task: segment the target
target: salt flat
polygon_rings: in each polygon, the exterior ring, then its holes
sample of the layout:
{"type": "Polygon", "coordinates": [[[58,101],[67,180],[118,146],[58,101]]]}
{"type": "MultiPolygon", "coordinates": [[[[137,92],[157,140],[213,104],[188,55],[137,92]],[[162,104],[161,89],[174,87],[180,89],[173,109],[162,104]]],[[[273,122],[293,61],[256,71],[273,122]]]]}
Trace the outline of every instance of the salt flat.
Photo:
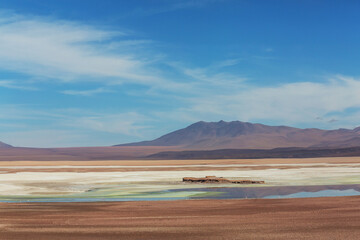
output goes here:
{"type": "MultiPolygon", "coordinates": [[[[159,165],[159,161],[141,161],[145,164],[141,166],[135,161],[132,166],[129,161],[113,161],[114,165],[101,165],[97,162],[78,162],[74,163],[68,162],[48,162],[33,164],[26,164],[20,167],[18,162],[0,162],[0,200],[8,200],[14,198],[30,199],[34,197],[40,198],[45,196],[53,198],[60,197],[102,197],[106,198],[111,196],[124,197],[145,197],[149,195],[156,196],[155,192],[177,189],[203,188],[204,184],[183,184],[182,177],[203,177],[209,175],[233,178],[260,180],[266,181],[264,186],[275,186],[326,185],[360,184],[360,163],[353,158],[344,158],[343,162],[339,159],[326,159],[322,162],[311,163],[307,161],[294,163],[290,160],[285,163],[280,163],[275,159],[262,160],[257,165],[255,160],[245,162],[230,160],[216,161],[212,160],[204,161],[178,161],[174,162],[162,161],[163,165],[159,165]]],[[[210,184],[205,187],[258,187],[258,185],[210,184]]],[[[167,194],[161,193],[160,197],[169,196],[167,197],[179,196],[179,193],[167,194]]],[[[188,191],[182,196],[192,196],[188,191]]]]}
{"type": "Polygon", "coordinates": [[[274,189],[278,192],[302,197],[301,192],[307,189],[319,194],[322,189],[334,190],[346,194],[359,189],[360,179],[360,158],[319,158],[313,159],[204,160],[184,161],[80,161],[32,162],[0,162],[0,239],[54,239],[54,235],[61,239],[119,239],[119,233],[122,239],[231,239],[241,238],[262,239],[299,239],[303,238],[332,239],[359,239],[359,197],[330,197],[295,199],[263,199],[239,200],[229,199],[223,200],[205,199],[210,196],[216,197],[219,192],[204,191],[204,189],[226,189],[230,193],[237,189],[243,189],[245,196],[255,190],[261,196],[272,196],[274,189]],[[264,180],[266,184],[254,185],[216,184],[186,184],[181,181],[184,176],[202,177],[207,175],[258,180],[264,180]],[[142,200],[177,200],[175,201],[144,201],[142,200]],[[199,198],[202,200],[180,200],[199,198]]]}

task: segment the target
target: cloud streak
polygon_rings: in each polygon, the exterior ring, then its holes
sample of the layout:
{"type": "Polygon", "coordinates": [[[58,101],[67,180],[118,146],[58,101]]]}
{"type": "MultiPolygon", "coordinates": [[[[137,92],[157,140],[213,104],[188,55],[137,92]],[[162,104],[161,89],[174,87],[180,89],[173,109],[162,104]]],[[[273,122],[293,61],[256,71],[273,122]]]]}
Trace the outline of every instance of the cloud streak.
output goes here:
{"type": "Polygon", "coordinates": [[[0,87],[12,89],[23,90],[30,91],[34,91],[38,90],[38,88],[30,86],[22,85],[18,84],[16,81],[12,80],[0,80],[0,87]]]}
{"type": "MultiPolygon", "coordinates": [[[[175,56],[157,57],[161,55],[156,53],[152,56],[144,53],[152,51],[151,40],[135,39],[126,32],[61,20],[0,13],[0,70],[26,77],[15,79],[5,78],[0,83],[1,92],[8,89],[19,90],[38,90],[38,84],[42,84],[40,100],[32,105],[1,105],[0,118],[1,140],[15,145],[38,146],[64,146],[67,141],[75,146],[84,146],[92,143],[102,145],[106,136],[112,144],[156,137],[170,125],[184,126],[195,121],[202,120],[208,121],[231,120],[253,121],[274,124],[301,126],[308,125],[332,128],[345,126],[354,127],[359,125],[360,107],[360,79],[337,75],[325,81],[313,82],[306,81],[285,83],[274,85],[255,85],[257,81],[254,76],[238,73],[244,58],[227,59],[223,61],[213,60],[214,63],[204,67],[200,62],[195,67],[191,62],[185,63],[178,62],[175,56]],[[74,109],[61,109],[63,99],[70,107],[72,98],[68,95],[84,97],[74,109]],[[102,100],[94,107],[90,97],[97,95],[102,100]],[[41,102],[55,92],[59,93],[48,103],[41,102]],[[31,134],[37,135],[38,142],[32,142],[31,134]],[[106,93],[121,91],[121,94],[112,94],[108,99],[106,93]],[[17,144],[15,138],[24,139],[17,144]],[[52,138],[51,143],[46,140],[52,138]]],[[[188,1],[183,3],[178,2],[165,11],[201,6],[209,1],[188,1]]],[[[273,52],[270,48],[264,51],[273,52]]]]}
{"type": "Polygon", "coordinates": [[[125,83],[164,87],[171,86],[171,81],[162,79],[161,76],[156,75],[152,69],[152,62],[145,57],[129,52],[129,45],[149,44],[129,39],[128,33],[97,28],[79,23],[43,18],[30,17],[0,13],[0,69],[26,74],[32,77],[49,79],[55,81],[71,82],[92,81],[110,84],[120,84],[125,83]]]}
{"type": "Polygon", "coordinates": [[[60,92],[67,95],[84,96],[92,96],[96,94],[107,93],[114,92],[108,89],[102,88],[96,88],[98,89],[84,90],[65,90],[60,92]]]}
{"type": "Polygon", "coordinates": [[[116,112],[98,111],[79,109],[52,109],[40,110],[34,109],[34,106],[22,105],[0,105],[1,112],[0,115],[0,126],[1,140],[16,146],[37,147],[54,147],[112,145],[133,140],[147,138],[152,131],[148,124],[153,120],[150,116],[135,112],[116,112]]]}
{"type": "MultiPolygon", "coordinates": [[[[229,94],[220,93],[216,95],[194,98],[190,102],[189,108],[182,108],[180,111],[199,118],[206,119],[213,118],[238,119],[248,121],[258,121],[277,122],[283,124],[315,123],[317,118],[334,118],[339,119],[338,114],[341,113],[349,118],[352,113],[347,114],[346,110],[360,108],[360,80],[348,77],[338,75],[323,83],[305,82],[289,83],[271,87],[256,87],[248,85],[243,89],[229,94]]],[[[354,126],[360,123],[353,121],[354,126]]],[[[341,121],[335,122],[341,124],[341,121]]]]}
{"type": "Polygon", "coordinates": [[[151,8],[146,8],[148,9],[140,8],[135,10],[128,15],[135,16],[149,16],[163,13],[172,12],[185,9],[198,8],[199,8],[218,2],[223,2],[226,0],[184,0],[178,1],[180,0],[175,0],[168,4],[171,1],[166,1],[162,3],[163,7],[151,8]]]}

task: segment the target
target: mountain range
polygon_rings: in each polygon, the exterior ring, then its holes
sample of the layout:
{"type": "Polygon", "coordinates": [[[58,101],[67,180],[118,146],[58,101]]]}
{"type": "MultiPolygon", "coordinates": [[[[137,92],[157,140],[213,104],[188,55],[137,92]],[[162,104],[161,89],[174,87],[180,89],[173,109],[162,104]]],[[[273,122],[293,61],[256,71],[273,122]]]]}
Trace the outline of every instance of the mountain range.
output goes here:
{"type": "Polygon", "coordinates": [[[208,150],[221,149],[266,149],[294,147],[309,148],[334,148],[353,147],[360,146],[360,127],[353,129],[347,129],[325,130],[313,128],[304,129],[285,126],[271,126],[260,124],[255,124],[247,122],[235,121],[227,122],[223,121],[215,122],[208,122],[200,121],[182,129],[172,132],[150,141],[145,141],[133,143],[117,145],[115,146],[175,146],[184,149],[208,150]]]}
{"type": "Polygon", "coordinates": [[[0,149],[3,148],[12,148],[12,146],[8,144],[4,143],[0,141],[0,149]]]}
{"type": "Polygon", "coordinates": [[[227,122],[223,121],[215,122],[207,122],[201,121],[179,130],[164,135],[154,140],[117,145],[112,147],[33,148],[16,147],[0,142],[0,161],[19,160],[35,160],[39,161],[46,160],[107,160],[140,159],[209,159],[232,158],[236,159],[261,158],[296,158],[360,156],[360,128],[348,129],[324,130],[312,128],[304,129],[285,126],[271,126],[237,121],[227,122]]]}

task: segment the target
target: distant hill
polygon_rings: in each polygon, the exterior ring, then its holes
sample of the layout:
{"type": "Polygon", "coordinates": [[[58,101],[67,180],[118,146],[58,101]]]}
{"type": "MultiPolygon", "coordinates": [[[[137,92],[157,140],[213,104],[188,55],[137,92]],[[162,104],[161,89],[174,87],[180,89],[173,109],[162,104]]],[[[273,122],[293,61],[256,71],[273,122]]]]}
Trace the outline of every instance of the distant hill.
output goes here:
{"type": "Polygon", "coordinates": [[[0,141],[0,148],[12,148],[12,146],[8,144],[4,143],[0,141]]]}
{"type": "Polygon", "coordinates": [[[117,146],[176,146],[185,149],[207,150],[220,149],[270,149],[277,148],[300,147],[302,148],[311,147],[323,148],[352,147],[360,146],[360,127],[353,129],[324,130],[312,128],[307,129],[303,129],[285,126],[271,126],[238,121],[227,122],[223,121],[215,122],[206,122],[202,121],[193,124],[187,127],[170,133],[153,140],[126,144],[116,145],[117,146]]]}
{"type": "Polygon", "coordinates": [[[226,149],[212,150],[190,151],[169,151],[161,152],[149,155],[144,158],[151,159],[220,159],[250,159],[273,158],[306,158],[329,157],[349,157],[360,156],[360,147],[353,147],[349,148],[286,148],[264,149],[226,149]]]}

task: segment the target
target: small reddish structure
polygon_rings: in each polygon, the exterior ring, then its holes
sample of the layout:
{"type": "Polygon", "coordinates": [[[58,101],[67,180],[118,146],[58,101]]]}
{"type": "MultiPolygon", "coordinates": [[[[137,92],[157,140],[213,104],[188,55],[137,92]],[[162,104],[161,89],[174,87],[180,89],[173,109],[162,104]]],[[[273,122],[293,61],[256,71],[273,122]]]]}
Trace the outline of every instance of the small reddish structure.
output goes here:
{"type": "Polygon", "coordinates": [[[183,178],[183,182],[200,183],[227,183],[244,184],[262,184],[266,183],[263,181],[245,180],[231,180],[221,177],[211,176],[207,176],[204,178],[185,177],[183,178]]]}

